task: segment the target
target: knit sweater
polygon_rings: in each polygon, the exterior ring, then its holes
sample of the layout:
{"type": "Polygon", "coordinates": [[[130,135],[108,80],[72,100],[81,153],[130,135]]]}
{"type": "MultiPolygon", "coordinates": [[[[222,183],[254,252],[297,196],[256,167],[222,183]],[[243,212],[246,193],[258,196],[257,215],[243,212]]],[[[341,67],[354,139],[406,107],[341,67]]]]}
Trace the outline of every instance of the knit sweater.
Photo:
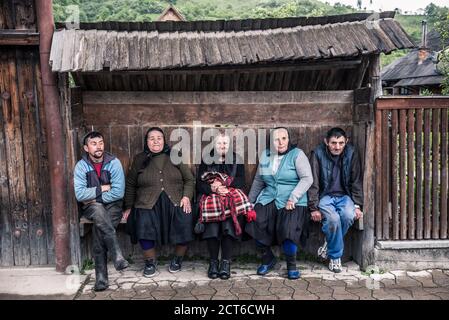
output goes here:
{"type": "Polygon", "coordinates": [[[175,206],[179,206],[181,198],[185,196],[191,199],[193,196],[195,180],[190,169],[187,165],[183,164],[176,166],[171,163],[169,155],[165,154],[160,154],[153,157],[147,167],[142,170],[142,166],[146,158],[146,154],[142,152],[135,157],[126,179],[126,185],[124,201],[124,205],[125,209],[133,207],[137,208],[150,209],[155,205],[161,193],[164,191],[175,206]]]}

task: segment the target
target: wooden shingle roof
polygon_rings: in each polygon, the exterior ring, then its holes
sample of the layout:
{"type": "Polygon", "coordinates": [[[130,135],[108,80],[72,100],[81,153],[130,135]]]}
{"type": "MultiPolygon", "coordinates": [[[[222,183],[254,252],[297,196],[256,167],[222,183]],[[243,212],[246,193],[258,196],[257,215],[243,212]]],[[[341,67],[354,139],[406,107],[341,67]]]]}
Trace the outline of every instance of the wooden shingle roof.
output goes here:
{"type": "MultiPolygon", "coordinates": [[[[124,31],[92,29],[63,29],[54,31],[50,60],[54,72],[78,71],[82,72],[162,69],[254,64],[316,59],[341,58],[384,52],[388,53],[394,50],[415,47],[409,37],[398,23],[391,18],[372,20],[358,20],[353,17],[346,17],[348,21],[322,24],[316,23],[333,21],[328,17],[320,17],[328,19],[321,20],[281,19],[269,19],[276,28],[262,28],[264,19],[257,19],[257,25],[247,23],[251,28],[237,31],[224,27],[220,30],[208,31],[203,28],[187,31],[180,27],[193,27],[192,22],[172,22],[171,26],[179,24],[178,31],[144,30],[134,30],[130,28],[124,31]],[[294,27],[294,21],[303,23],[294,27]],[[282,23],[286,27],[279,27],[282,23]]],[[[233,26],[230,21],[226,26],[233,26]]]]}

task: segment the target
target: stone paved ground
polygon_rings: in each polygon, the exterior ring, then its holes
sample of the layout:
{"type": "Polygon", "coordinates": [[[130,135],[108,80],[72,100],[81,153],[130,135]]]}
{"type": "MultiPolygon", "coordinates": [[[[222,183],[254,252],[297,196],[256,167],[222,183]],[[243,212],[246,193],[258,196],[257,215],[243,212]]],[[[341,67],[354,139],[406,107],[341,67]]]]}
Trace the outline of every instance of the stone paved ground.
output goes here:
{"type": "Polygon", "coordinates": [[[343,273],[335,274],[327,270],[324,264],[301,262],[300,267],[302,274],[301,278],[297,280],[289,280],[285,278],[286,272],[284,264],[278,263],[277,268],[264,278],[255,274],[256,264],[232,264],[232,277],[228,280],[215,279],[211,280],[206,276],[207,262],[199,262],[185,261],[181,272],[172,274],[167,271],[168,264],[159,264],[158,273],[154,278],[146,278],[142,276],[143,262],[137,262],[122,273],[115,271],[112,265],[109,266],[110,274],[110,289],[102,292],[94,292],[93,287],[95,279],[92,270],[86,279],[75,298],[80,300],[103,299],[131,299],[168,300],[172,299],[181,300],[235,300],[239,299],[264,300],[380,300],[407,300],[414,299],[437,300],[449,300],[449,270],[436,269],[416,272],[398,271],[392,271],[381,274],[364,275],[356,264],[350,262],[344,265],[343,273]]]}

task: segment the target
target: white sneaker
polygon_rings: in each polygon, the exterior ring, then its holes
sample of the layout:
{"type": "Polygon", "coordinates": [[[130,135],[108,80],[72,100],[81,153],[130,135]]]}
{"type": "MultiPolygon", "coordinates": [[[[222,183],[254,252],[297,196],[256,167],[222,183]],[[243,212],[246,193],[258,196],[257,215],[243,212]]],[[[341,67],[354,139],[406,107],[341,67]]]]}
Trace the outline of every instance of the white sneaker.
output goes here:
{"type": "Polygon", "coordinates": [[[340,273],[342,270],[341,259],[339,258],[337,259],[330,259],[329,266],[329,270],[334,272],[335,273],[340,273]]]}
{"type": "Polygon", "coordinates": [[[327,241],[325,240],[324,244],[320,247],[319,248],[317,253],[319,257],[324,258],[322,259],[327,259],[327,241]]]}

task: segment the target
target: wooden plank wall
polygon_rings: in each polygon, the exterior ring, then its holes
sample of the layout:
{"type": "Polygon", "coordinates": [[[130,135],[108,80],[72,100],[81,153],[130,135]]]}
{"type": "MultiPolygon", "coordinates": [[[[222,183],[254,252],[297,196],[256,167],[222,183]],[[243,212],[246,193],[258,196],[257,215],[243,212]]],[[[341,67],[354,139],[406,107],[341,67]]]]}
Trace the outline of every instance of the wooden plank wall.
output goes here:
{"type": "MultiPolygon", "coordinates": [[[[352,143],[356,146],[360,156],[364,173],[369,175],[364,175],[364,191],[365,197],[364,202],[369,203],[367,197],[369,193],[370,172],[372,171],[372,166],[369,165],[370,161],[370,152],[369,147],[373,143],[369,144],[370,134],[373,124],[369,122],[373,112],[373,107],[369,104],[372,92],[371,88],[361,88],[363,89],[354,90],[354,104],[352,138],[352,143]]],[[[370,226],[369,215],[367,213],[368,204],[363,207],[365,215],[362,219],[355,221],[352,235],[353,239],[352,244],[352,255],[354,260],[360,265],[364,265],[363,259],[366,252],[364,246],[366,238],[369,238],[370,226]]]]}
{"type": "Polygon", "coordinates": [[[19,1],[11,0],[2,0],[0,3],[0,29],[19,30],[37,30],[35,7],[34,0],[23,0],[19,1]]]}
{"type": "MultiPolygon", "coordinates": [[[[37,46],[0,46],[0,174],[0,266],[21,266],[54,264],[54,254],[48,169],[46,132],[43,109],[43,99],[39,60],[39,50],[37,46]]],[[[34,0],[15,1],[7,0],[0,3],[0,29],[28,31],[36,31],[34,0]]]]}
{"type": "MultiPolygon", "coordinates": [[[[185,128],[192,131],[194,121],[201,121],[203,128],[236,125],[243,130],[250,128],[272,128],[278,125],[283,125],[290,128],[292,138],[306,152],[310,152],[313,147],[322,140],[324,134],[331,126],[341,126],[352,129],[352,91],[329,92],[145,92],[141,93],[131,92],[83,92],[83,113],[85,126],[89,129],[94,128],[104,132],[111,152],[117,154],[126,169],[130,165],[130,158],[142,149],[143,135],[150,126],[160,126],[166,129],[167,138],[175,128],[185,128]]],[[[252,178],[253,168],[249,167],[248,179],[252,178]]]]}
{"type": "MultiPolygon", "coordinates": [[[[281,125],[288,127],[291,133],[291,140],[309,155],[311,150],[321,142],[327,130],[334,126],[345,128],[351,137],[353,126],[353,91],[271,92],[112,92],[83,91],[82,98],[82,114],[74,114],[73,118],[82,119],[76,128],[78,139],[76,148],[81,151],[81,137],[88,131],[94,129],[100,131],[105,135],[106,149],[118,156],[127,172],[131,163],[132,157],[143,150],[143,135],[150,126],[162,126],[168,138],[172,131],[178,128],[184,128],[191,133],[193,129],[193,121],[201,121],[203,129],[211,127],[236,125],[242,129],[272,128],[281,125]]],[[[311,230],[313,241],[309,241],[307,252],[315,253],[323,238],[318,224],[313,224],[311,230]]],[[[196,242],[190,247],[189,254],[204,256],[207,251],[204,242],[196,242]]],[[[140,249],[131,247],[127,236],[119,232],[126,254],[140,253],[140,249]]],[[[246,177],[248,190],[251,185],[256,169],[255,164],[246,164],[246,177]]],[[[249,242],[239,248],[235,254],[254,253],[253,243],[249,242]]],[[[345,255],[347,259],[351,254],[351,245],[349,244],[345,255]]],[[[171,248],[163,248],[162,254],[171,253],[171,248]]],[[[85,244],[82,255],[90,255],[85,244]]],[[[359,139],[353,139],[357,143],[365,143],[359,139]]],[[[195,174],[195,166],[191,169],[195,174]]]]}
{"type": "MultiPolygon", "coordinates": [[[[79,151],[75,146],[78,140],[77,131],[73,129],[73,125],[78,119],[74,116],[80,103],[80,96],[77,90],[70,89],[68,75],[69,74],[63,73],[58,75],[58,86],[60,106],[63,126],[63,132],[65,143],[65,155],[66,169],[68,173],[67,185],[64,191],[69,195],[73,195],[73,191],[74,187],[73,182],[73,169],[75,166],[77,160],[80,156],[79,151]]],[[[81,261],[80,234],[78,209],[78,205],[74,196],[67,197],[66,212],[68,217],[70,234],[70,242],[71,260],[73,265],[80,265],[81,261]]]]}

